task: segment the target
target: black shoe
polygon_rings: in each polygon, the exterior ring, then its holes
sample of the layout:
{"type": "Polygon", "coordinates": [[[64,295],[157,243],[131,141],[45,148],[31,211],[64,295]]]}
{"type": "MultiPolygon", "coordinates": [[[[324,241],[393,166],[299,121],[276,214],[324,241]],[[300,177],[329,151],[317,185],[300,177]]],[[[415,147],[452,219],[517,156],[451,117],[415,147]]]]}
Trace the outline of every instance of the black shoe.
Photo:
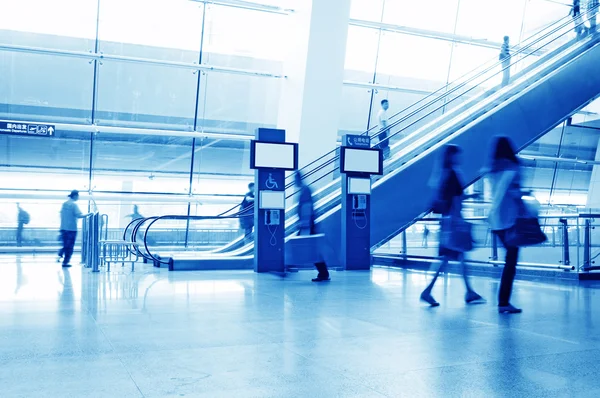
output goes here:
{"type": "Polygon", "coordinates": [[[465,302],[468,304],[472,304],[485,303],[485,299],[474,291],[470,291],[466,293],[465,298],[465,302]]]}
{"type": "Polygon", "coordinates": [[[515,314],[522,313],[522,309],[517,308],[510,304],[509,304],[505,306],[498,306],[498,312],[501,314],[515,314]]]}
{"type": "Polygon", "coordinates": [[[327,278],[317,277],[318,278],[314,278],[313,277],[312,282],[325,282],[330,281],[330,279],[328,276],[327,278]]]}
{"type": "Polygon", "coordinates": [[[430,293],[425,291],[425,292],[422,293],[420,297],[421,300],[426,302],[432,307],[436,307],[440,305],[431,295],[430,293]]]}
{"type": "Polygon", "coordinates": [[[70,268],[71,266],[71,264],[63,264],[62,267],[65,268],[70,268]]]}

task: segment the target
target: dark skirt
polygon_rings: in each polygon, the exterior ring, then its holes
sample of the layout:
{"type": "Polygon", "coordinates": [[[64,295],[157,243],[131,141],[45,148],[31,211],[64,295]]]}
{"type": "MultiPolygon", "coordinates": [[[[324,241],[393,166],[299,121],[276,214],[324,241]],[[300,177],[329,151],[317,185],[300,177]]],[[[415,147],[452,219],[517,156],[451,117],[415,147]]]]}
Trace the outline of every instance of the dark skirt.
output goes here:
{"type": "Polygon", "coordinates": [[[439,247],[439,254],[437,254],[441,257],[446,257],[451,261],[457,261],[459,260],[462,253],[445,247],[441,245],[439,247]]]}

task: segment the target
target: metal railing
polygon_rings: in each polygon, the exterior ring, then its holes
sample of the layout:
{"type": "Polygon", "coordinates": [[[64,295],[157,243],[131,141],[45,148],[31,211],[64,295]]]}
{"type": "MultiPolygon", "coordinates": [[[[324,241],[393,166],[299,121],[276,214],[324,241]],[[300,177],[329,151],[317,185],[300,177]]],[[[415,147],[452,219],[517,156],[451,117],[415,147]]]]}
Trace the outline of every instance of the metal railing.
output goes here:
{"type": "MultiPolygon", "coordinates": [[[[542,245],[524,249],[524,254],[531,250],[536,261],[525,261],[519,262],[519,266],[528,268],[545,269],[554,269],[587,273],[600,270],[595,261],[600,255],[600,234],[596,233],[595,225],[600,219],[600,213],[594,212],[582,212],[575,214],[554,214],[540,215],[540,224],[549,239],[542,245]]],[[[425,262],[434,262],[439,260],[437,253],[439,237],[439,227],[440,217],[425,217],[390,241],[374,250],[373,257],[380,259],[425,262]]],[[[467,256],[467,263],[484,264],[495,266],[503,265],[499,255],[499,250],[502,246],[487,224],[487,216],[465,217],[465,219],[473,224],[473,233],[475,242],[473,252],[467,256]]]]}
{"type": "Polygon", "coordinates": [[[99,254],[99,243],[101,232],[101,227],[104,228],[101,224],[101,220],[106,221],[105,225],[108,225],[108,218],[105,214],[101,216],[98,212],[94,212],[83,218],[82,229],[82,238],[81,263],[87,268],[91,268],[93,272],[99,272],[100,259],[99,254]]]}

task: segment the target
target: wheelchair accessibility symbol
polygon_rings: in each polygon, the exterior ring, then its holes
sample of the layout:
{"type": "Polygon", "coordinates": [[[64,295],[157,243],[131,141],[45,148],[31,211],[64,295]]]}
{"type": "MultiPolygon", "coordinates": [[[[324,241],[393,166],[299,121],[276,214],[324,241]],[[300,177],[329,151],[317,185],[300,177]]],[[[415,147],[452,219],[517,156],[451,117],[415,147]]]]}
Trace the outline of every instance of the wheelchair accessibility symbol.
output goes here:
{"type": "Polygon", "coordinates": [[[269,173],[269,176],[265,183],[267,189],[271,189],[278,188],[278,185],[274,178],[273,178],[271,173],[269,173]]]}

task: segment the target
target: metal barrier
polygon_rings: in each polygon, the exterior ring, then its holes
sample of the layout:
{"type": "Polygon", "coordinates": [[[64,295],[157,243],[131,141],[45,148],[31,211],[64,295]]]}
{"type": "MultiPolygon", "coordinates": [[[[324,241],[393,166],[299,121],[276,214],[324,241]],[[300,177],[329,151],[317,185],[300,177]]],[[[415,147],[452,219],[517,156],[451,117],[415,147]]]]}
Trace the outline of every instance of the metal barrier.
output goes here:
{"type": "MultiPolygon", "coordinates": [[[[82,235],[82,250],[81,248],[82,264],[87,268],[92,268],[92,272],[99,272],[99,247],[100,225],[100,213],[95,212],[83,218],[82,235]]],[[[104,218],[105,214],[102,218],[108,220],[108,217],[104,218]]]]}

